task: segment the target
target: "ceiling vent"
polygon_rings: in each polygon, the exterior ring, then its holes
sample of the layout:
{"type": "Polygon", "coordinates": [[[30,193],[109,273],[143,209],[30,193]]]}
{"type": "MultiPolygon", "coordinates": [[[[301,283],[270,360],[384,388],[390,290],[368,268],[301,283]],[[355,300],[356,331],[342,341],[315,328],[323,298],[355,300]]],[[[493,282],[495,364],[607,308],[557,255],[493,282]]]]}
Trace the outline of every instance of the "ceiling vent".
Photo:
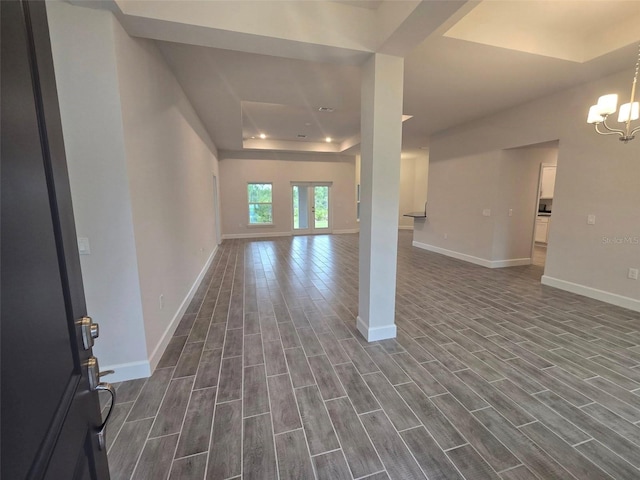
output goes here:
{"type": "Polygon", "coordinates": [[[329,113],[334,111],[334,109],[329,107],[320,107],[319,106],[318,111],[323,112],[327,112],[329,113]]]}
{"type": "Polygon", "coordinates": [[[303,134],[299,134],[298,133],[297,138],[307,138],[307,135],[303,134]]]}

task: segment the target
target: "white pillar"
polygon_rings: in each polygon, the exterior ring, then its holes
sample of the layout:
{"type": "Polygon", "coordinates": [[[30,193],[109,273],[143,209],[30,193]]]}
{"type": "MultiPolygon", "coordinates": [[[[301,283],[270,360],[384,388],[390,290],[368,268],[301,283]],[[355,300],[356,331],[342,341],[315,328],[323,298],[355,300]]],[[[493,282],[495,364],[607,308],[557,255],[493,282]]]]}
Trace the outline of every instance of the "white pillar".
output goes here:
{"type": "Polygon", "coordinates": [[[359,270],[359,313],[356,327],[369,342],[396,337],[395,314],[395,300],[401,143],[402,139],[403,58],[376,53],[363,65],[362,78],[361,109],[361,195],[359,270]]]}

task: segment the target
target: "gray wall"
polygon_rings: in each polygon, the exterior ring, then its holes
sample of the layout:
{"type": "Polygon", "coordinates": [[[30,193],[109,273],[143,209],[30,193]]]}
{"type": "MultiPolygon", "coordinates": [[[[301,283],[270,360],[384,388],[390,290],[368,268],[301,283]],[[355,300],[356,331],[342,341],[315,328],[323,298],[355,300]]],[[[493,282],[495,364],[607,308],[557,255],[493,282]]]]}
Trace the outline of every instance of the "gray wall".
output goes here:
{"type": "Polygon", "coordinates": [[[494,234],[492,254],[492,260],[499,260],[529,258],[533,242],[534,228],[538,208],[537,199],[541,164],[556,164],[558,152],[557,146],[553,147],[544,146],[538,147],[533,146],[528,148],[512,149],[502,151],[500,164],[499,179],[495,195],[493,212],[494,224],[494,234]],[[509,209],[513,211],[509,217],[509,209]]]}
{"type": "MultiPolygon", "coordinates": [[[[626,145],[614,138],[597,135],[585,121],[588,109],[603,93],[617,93],[624,99],[628,94],[632,70],[573,88],[434,135],[430,145],[431,173],[446,161],[454,165],[462,159],[505,149],[546,142],[559,139],[558,164],[546,268],[543,282],[640,311],[640,282],[626,278],[629,267],[640,268],[640,245],[632,240],[640,237],[640,189],[637,184],[640,178],[639,139],[626,145]],[[587,225],[588,214],[596,214],[596,225],[587,225]],[[616,238],[632,238],[630,243],[606,242],[616,238]]],[[[429,180],[429,198],[438,196],[433,190],[435,183],[429,180]]],[[[476,233],[470,224],[466,231],[468,237],[476,233]]],[[[422,233],[416,232],[416,240],[422,239],[422,233]]],[[[477,182],[489,181],[485,176],[477,182]]]]}
{"type": "Polygon", "coordinates": [[[482,216],[483,209],[493,209],[495,193],[498,185],[501,160],[500,152],[489,152],[480,154],[442,160],[438,160],[431,156],[429,169],[427,221],[416,220],[414,230],[414,241],[431,246],[440,248],[485,260],[492,260],[494,222],[492,217],[482,216]]]}

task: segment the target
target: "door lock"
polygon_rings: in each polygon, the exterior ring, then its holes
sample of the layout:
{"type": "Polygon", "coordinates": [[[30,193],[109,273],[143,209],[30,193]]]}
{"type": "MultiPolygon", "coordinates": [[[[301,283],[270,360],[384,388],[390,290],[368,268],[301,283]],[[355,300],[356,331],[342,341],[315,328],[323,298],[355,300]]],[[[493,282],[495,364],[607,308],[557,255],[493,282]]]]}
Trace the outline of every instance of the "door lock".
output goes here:
{"type": "Polygon", "coordinates": [[[94,343],[94,339],[99,337],[99,324],[93,322],[91,317],[86,316],[79,320],[80,328],[81,326],[83,345],[85,350],[88,350],[93,347],[94,343]]]}

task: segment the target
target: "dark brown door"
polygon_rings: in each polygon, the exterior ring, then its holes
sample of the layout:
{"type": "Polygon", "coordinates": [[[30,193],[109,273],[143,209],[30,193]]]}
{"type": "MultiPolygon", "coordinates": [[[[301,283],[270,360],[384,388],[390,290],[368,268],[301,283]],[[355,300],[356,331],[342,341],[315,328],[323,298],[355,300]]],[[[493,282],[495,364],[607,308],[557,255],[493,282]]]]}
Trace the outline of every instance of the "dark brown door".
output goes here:
{"type": "Polygon", "coordinates": [[[86,313],[59,111],[44,2],[0,1],[1,63],[1,205],[1,308],[1,477],[6,480],[35,479],[69,480],[74,479],[109,479],[106,452],[99,447],[98,431],[101,421],[98,394],[90,385],[87,366],[92,355],[91,348],[85,348],[79,323],[86,313]]]}

